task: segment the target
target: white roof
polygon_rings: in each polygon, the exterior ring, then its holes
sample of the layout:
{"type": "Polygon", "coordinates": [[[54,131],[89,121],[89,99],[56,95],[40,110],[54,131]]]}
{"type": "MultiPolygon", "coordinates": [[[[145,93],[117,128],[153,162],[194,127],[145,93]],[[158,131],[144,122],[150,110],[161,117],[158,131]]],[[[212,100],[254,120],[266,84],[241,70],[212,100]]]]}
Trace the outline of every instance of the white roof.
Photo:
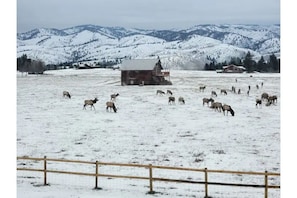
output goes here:
{"type": "Polygon", "coordinates": [[[158,59],[135,59],[131,60],[123,60],[123,61],[120,68],[122,69],[120,70],[153,70],[155,66],[158,61],[158,59]]]}
{"type": "Polygon", "coordinates": [[[247,69],[243,66],[232,65],[234,64],[231,65],[223,66],[223,69],[233,66],[239,68],[243,69],[243,70],[247,69]]]}

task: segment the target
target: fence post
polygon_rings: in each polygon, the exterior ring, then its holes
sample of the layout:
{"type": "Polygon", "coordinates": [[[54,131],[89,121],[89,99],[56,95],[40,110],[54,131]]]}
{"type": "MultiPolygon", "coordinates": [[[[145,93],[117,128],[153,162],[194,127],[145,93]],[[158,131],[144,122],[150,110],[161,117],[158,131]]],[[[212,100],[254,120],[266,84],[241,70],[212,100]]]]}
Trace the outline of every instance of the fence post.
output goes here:
{"type": "Polygon", "coordinates": [[[153,194],[154,193],[153,188],[153,181],[152,168],[152,164],[149,164],[149,175],[150,189],[149,194],[153,194]]]}
{"type": "Polygon", "coordinates": [[[44,156],[44,185],[47,185],[47,163],[46,156],[44,156]]]}
{"type": "Polygon", "coordinates": [[[269,172],[265,171],[265,192],[264,197],[267,198],[268,198],[268,174],[267,173],[269,172]]]}
{"type": "Polygon", "coordinates": [[[207,168],[205,168],[205,198],[208,198],[208,175],[207,168]]]}
{"type": "Polygon", "coordinates": [[[95,179],[95,189],[99,188],[98,187],[98,161],[96,161],[96,165],[95,174],[96,174],[95,179]]]}

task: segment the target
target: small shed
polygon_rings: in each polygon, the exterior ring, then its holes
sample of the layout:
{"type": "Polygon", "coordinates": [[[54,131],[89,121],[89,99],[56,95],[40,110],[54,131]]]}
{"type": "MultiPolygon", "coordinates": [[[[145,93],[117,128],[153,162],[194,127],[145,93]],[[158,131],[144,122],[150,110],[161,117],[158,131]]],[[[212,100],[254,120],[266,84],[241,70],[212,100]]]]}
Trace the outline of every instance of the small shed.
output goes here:
{"type": "Polygon", "coordinates": [[[223,66],[223,68],[222,72],[225,73],[242,73],[246,71],[246,68],[243,66],[239,66],[231,64],[232,65],[223,66]]]}
{"type": "Polygon", "coordinates": [[[121,85],[169,85],[173,84],[167,79],[169,78],[170,80],[170,72],[163,69],[160,59],[134,59],[130,60],[124,60],[121,65],[120,69],[121,71],[121,85]]]}

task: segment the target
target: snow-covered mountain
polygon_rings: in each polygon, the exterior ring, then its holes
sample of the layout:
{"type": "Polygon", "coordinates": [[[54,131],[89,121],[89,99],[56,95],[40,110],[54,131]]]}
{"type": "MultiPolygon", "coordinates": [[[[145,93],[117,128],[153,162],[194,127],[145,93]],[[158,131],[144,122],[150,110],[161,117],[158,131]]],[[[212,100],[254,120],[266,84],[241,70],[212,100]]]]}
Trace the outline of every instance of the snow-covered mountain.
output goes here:
{"type": "Polygon", "coordinates": [[[244,57],[249,50],[256,60],[262,55],[270,55],[273,53],[278,57],[280,53],[280,25],[199,25],[186,29],[157,30],[129,29],[121,27],[106,27],[91,25],[82,25],[64,29],[35,29],[28,32],[17,34],[17,57],[26,54],[29,58],[42,60],[47,64],[56,64],[66,62],[77,62],[90,60],[94,62],[111,61],[129,58],[139,58],[160,57],[163,65],[171,68],[196,69],[202,69],[207,61],[215,59],[218,62],[229,61],[231,57],[244,57]]]}

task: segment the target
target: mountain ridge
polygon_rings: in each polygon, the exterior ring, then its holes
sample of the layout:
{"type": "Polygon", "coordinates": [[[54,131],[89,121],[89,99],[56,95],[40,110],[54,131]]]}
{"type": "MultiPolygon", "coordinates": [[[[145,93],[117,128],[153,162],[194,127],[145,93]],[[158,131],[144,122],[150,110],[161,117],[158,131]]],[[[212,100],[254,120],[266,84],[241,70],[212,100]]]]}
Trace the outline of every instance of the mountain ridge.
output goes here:
{"type": "Polygon", "coordinates": [[[189,63],[196,65],[196,69],[201,69],[205,63],[209,62],[209,57],[218,62],[224,62],[233,57],[243,57],[249,50],[257,60],[261,56],[266,56],[270,54],[280,54],[280,25],[217,25],[211,24],[197,25],[189,28],[183,29],[151,30],[119,27],[107,27],[88,24],[89,25],[81,25],[63,29],[49,28],[41,28],[22,33],[17,33],[17,55],[27,54],[30,58],[43,60],[48,64],[55,64],[65,62],[76,62],[90,60],[99,62],[102,61],[115,60],[129,58],[145,58],[157,56],[164,60],[167,65],[172,65],[173,68],[186,68],[189,63]]]}

